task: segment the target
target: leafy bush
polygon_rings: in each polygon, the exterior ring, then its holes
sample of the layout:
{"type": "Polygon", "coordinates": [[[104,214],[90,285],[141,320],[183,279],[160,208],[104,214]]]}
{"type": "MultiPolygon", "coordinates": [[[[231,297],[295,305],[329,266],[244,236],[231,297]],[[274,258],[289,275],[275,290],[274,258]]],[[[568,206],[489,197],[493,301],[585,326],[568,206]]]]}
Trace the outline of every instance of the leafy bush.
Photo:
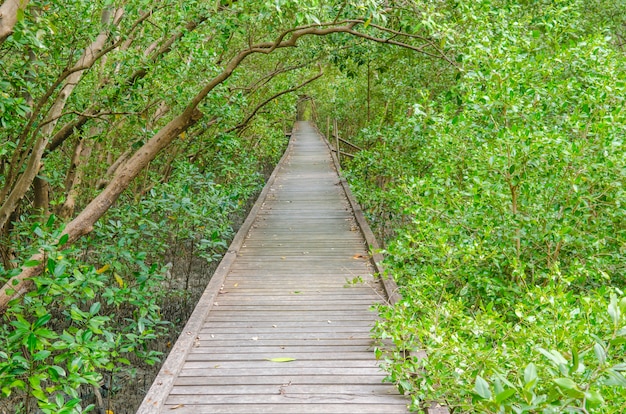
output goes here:
{"type": "MultiPolygon", "coordinates": [[[[231,172],[239,180],[225,180],[223,184],[215,184],[212,172],[201,173],[197,167],[187,163],[178,164],[170,181],[156,186],[137,202],[130,199],[113,207],[87,238],[64,250],[53,244],[61,232],[52,216],[45,225],[36,225],[31,229],[20,229],[21,257],[43,248],[45,271],[33,280],[37,288],[14,302],[2,317],[0,339],[8,345],[0,351],[0,388],[3,396],[21,400],[21,410],[32,412],[34,403],[45,413],[87,412],[95,408],[93,404],[85,406],[80,387],[93,387],[98,391],[104,375],[131,369],[137,358],[150,366],[158,361],[160,354],[152,349],[153,341],[167,332],[168,325],[161,317],[161,305],[166,295],[181,295],[188,298],[192,262],[199,258],[209,263],[220,258],[233,235],[232,218],[246,207],[245,202],[261,185],[261,176],[253,172],[258,166],[251,162],[242,164],[231,172]],[[168,266],[162,266],[166,257],[180,269],[185,264],[184,278],[179,273],[174,280],[168,266]]],[[[0,279],[7,280],[15,271],[0,269],[0,279]]],[[[35,267],[38,262],[24,264],[35,267]]]]}
{"type": "MultiPolygon", "coordinates": [[[[51,244],[51,240],[58,240],[59,230],[53,230],[54,221],[52,216],[45,226],[35,226],[34,233],[40,238],[34,247],[45,251],[44,272],[32,280],[36,287],[21,299],[14,300],[2,317],[4,322],[0,335],[6,345],[0,353],[0,385],[3,397],[8,397],[17,392],[23,396],[23,410],[30,412],[31,396],[35,399],[40,410],[47,413],[89,412],[94,406],[83,407],[79,391],[84,384],[98,389],[103,372],[114,372],[129,364],[128,354],[136,354],[149,364],[155,363],[160,355],[146,346],[165,330],[159,311],[161,273],[156,265],[147,266],[140,252],[131,258],[136,269],[122,277],[111,270],[117,266],[105,265],[98,269],[77,260],[77,249],[59,250],[57,245],[51,244]]],[[[24,266],[37,266],[37,261],[24,266]]]]}
{"type": "Polygon", "coordinates": [[[611,38],[584,23],[585,3],[574,1],[524,6],[506,1],[459,4],[454,25],[449,18],[438,27],[449,39],[464,65],[455,83],[434,99],[429,95],[415,97],[412,119],[397,126],[390,135],[391,145],[379,141],[352,162],[350,176],[365,207],[370,208],[379,226],[387,221],[400,225],[387,244],[387,267],[399,283],[405,300],[393,307],[381,307],[382,320],[374,331],[379,340],[391,339],[396,348],[378,350],[392,381],[414,397],[415,407],[428,400],[443,401],[460,412],[526,413],[579,412],[617,413],[626,410],[624,290],[626,231],[625,153],[626,114],[623,109],[626,87],[625,56],[614,48],[611,38]],[[373,165],[376,177],[391,176],[383,189],[379,180],[367,179],[373,165]],[[429,356],[424,361],[410,354],[422,350],[429,356]]]}

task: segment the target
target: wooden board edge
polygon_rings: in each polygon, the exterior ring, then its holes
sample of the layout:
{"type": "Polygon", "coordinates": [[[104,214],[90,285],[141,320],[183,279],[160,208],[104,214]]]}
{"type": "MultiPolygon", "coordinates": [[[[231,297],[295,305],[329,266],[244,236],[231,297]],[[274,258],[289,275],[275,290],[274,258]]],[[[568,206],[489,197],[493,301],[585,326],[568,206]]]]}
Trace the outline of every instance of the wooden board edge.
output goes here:
{"type": "MultiPolygon", "coordinates": [[[[346,179],[341,173],[341,167],[336,155],[333,151],[332,147],[326,136],[320,131],[316,124],[312,124],[324,141],[328,147],[336,170],[339,176],[342,187],[351,206],[361,232],[372,252],[372,262],[379,276],[388,299],[391,304],[398,302],[402,297],[398,292],[398,287],[393,277],[385,273],[382,263],[384,257],[380,252],[380,246],[365,217],[362,209],[353,194],[346,179]]],[[[429,406],[424,408],[425,414],[449,414],[449,409],[436,403],[433,403],[429,406]]]]}
{"type": "Polygon", "coordinates": [[[386,274],[382,262],[384,258],[380,251],[380,246],[365,217],[362,209],[352,192],[347,181],[341,172],[341,167],[336,155],[333,151],[330,143],[325,135],[321,133],[317,125],[312,124],[316,131],[321,136],[328,147],[336,170],[339,176],[340,182],[344,192],[349,202],[354,214],[361,233],[365,239],[372,253],[372,263],[382,283],[389,302],[393,305],[400,300],[401,296],[398,292],[398,287],[394,279],[390,275],[386,274]]]}
{"type": "Polygon", "coordinates": [[[196,340],[230,269],[235,260],[256,217],[263,205],[279,171],[284,165],[292,150],[294,140],[290,138],[287,147],[281,158],[271,174],[244,222],[233,239],[226,253],[220,262],[191,315],[142,402],[136,413],[141,414],[147,414],[160,413],[177,377],[182,369],[185,360],[196,340]]]}

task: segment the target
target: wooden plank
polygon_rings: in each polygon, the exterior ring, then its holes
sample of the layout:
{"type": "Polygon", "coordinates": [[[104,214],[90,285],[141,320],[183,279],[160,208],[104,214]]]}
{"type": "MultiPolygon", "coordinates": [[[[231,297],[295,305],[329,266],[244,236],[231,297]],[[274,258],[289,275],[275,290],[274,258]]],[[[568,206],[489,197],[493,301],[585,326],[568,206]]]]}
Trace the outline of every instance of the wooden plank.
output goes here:
{"type": "Polygon", "coordinates": [[[246,221],[249,225],[240,244],[229,250],[229,255],[237,255],[219,269],[225,274],[216,282],[212,281],[211,304],[205,309],[201,328],[188,331],[185,340],[188,348],[183,362],[179,359],[171,389],[160,396],[161,401],[147,401],[145,412],[160,412],[325,413],[383,413],[406,412],[407,399],[399,395],[393,385],[381,383],[385,376],[373,354],[374,344],[369,334],[378,317],[372,309],[373,304],[385,301],[383,287],[373,274],[377,270],[368,253],[370,244],[364,239],[341,179],[333,168],[331,153],[308,123],[297,123],[288,150],[264,190],[265,194],[246,221]],[[269,360],[278,357],[288,357],[296,359],[285,364],[269,360]],[[358,277],[365,282],[352,284],[358,277]]]}
{"type": "Polygon", "coordinates": [[[175,388],[171,395],[200,395],[204,394],[217,395],[245,395],[282,394],[287,395],[310,394],[351,394],[384,395],[395,394],[396,392],[391,386],[379,383],[375,384],[343,384],[339,383],[323,384],[295,384],[287,382],[263,385],[256,384],[238,385],[193,385],[179,386],[175,388]]]}
{"type": "Polygon", "coordinates": [[[268,322],[279,325],[283,323],[292,321],[307,324],[310,322],[322,322],[326,321],[330,324],[340,321],[372,321],[371,316],[362,313],[358,314],[336,314],[332,312],[327,312],[323,315],[313,314],[306,312],[296,315],[281,316],[281,312],[275,312],[271,314],[262,314],[231,311],[232,312],[213,312],[207,316],[206,323],[220,322],[228,322],[234,319],[251,323],[259,323],[268,322]]]}
{"type": "Polygon", "coordinates": [[[341,360],[343,361],[322,359],[312,360],[302,360],[294,357],[295,361],[280,363],[269,361],[277,356],[268,359],[261,358],[252,360],[238,361],[187,361],[183,367],[183,370],[190,369],[205,369],[209,370],[218,369],[237,369],[260,368],[275,368],[277,364],[288,364],[290,369],[315,367],[316,368],[344,368],[348,369],[361,368],[377,368],[378,364],[376,361],[360,359],[341,360]]]}
{"type": "Polygon", "coordinates": [[[308,405],[303,405],[299,403],[284,404],[278,405],[257,403],[252,407],[245,405],[201,405],[185,404],[167,405],[165,408],[167,413],[178,414],[249,414],[252,412],[256,413],[275,414],[318,414],[322,413],[327,414],[385,414],[408,413],[407,408],[399,405],[387,406],[383,404],[359,404],[353,403],[347,404],[343,402],[338,404],[308,405]]]}
{"type": "Polygon", "coordinates": [[[208,337],[204,336],[199,338],[196,346],[208,348],[213,346],[218,347],[233,347],[233,351],[245,348],[276,347],[287,349],[294,347],[316,346],[335,347],[338,349],[345,346],[362,346],[366,348],[373,345],[372,338],[334,339],[270,339],[228,340],[212,338],[206,339],[208,337]]]}
{"type": "MultiPolygon", "coordinates": [[[[270,359],[276,357],[276,352],[263,352],[239,354],[227,353],[218,353],[211,352],[211,348],[194,348],[187,356],[187,361],[211,361],[215,364],[233,361],[246,361],[246,362],[270,359]]],[[[372,361],[371,351],[355,352],[342,352],[335,350],[332,352],[323,353],[319,352],[289,352],[289,356],[298,360],[321,361],[342,361],[363,360],[372,361]]]]}
{"type": "Polygon", "coordinates": [[[235,385],[258,385],[291,384],[331,385],[338,384],[373,385],[381,384],[379,376],[343,375],[269,375],[256,377],[244,376],[231,376],[233,377],[221,376],[217,377],[211,376],[204,375],[196,377],[177,377],[175,385],[181,386],[194,385],[205,385],[209,386],[226,384],[235,385]]]}
{"type": "Polygon", "coordinates": [[[298,326],[284,326],[290,324],[286,321],[279,325],[265,326],[259,327],[260,323],[236,325],[228,328],[213,325],[219,325],[219,323],[212,323],[210,327],[206,327],[200,331],[198,337],[200,338],[204,335],[213,335],[228,338],[239,339],[251,337],[266,337],[297,338],[306,336],[349,337],[354,336],[371,337],[368,330],[374,324],[369,321],[342,321],[351,323],[350,325],[342,324],[338,321],[332,324],[326,324],[322,326],[301,326],[300,321],[298,326]]]}
{"type": "Polygon", "coordinates": [[[406,407],[407,402],[404,397],[397,395],[374,395],[366,393],[344,394],[340,395],[334,394],[298,394],[292,395],[276,393],[275,394],[263,395],[245,395],[247,394],[233,396],[215,395],[170,395],[167,400],[167,405],[186,404],[209,404],[213,405],[223,403],[231,405],[279,404],[326,404],[349,403],[353,401],[357,401],[361,404],[373,404],[398,405],[406,407]]]}
{"type": "Polygon", "coordinates": [[[239,320],[235,321],[230,320],[225,322],[213,322],[205,325],[200,332],[232,332],[236,328],[238,333],[243,328],[253,328],[259,332],[272,332],[275,330],[284,330],[288,332],[296,333],[300,331],[309,332],[321,332],[327,329],[337,332],[363,332],[365,327],[373,326],[374,321],[370,319],[361,321],[347,320],[334,320],[330,323],[325,320],[308,321],[304,327],[301,320],[295,321],[284,321],[277,325],[271,322],[267,322],[257,321],[252,324],[247,321],[243,321],[239,320]]]}
{"type": "MultiPolygon", "coordinates": [[[[238,353],[224,352],[220,353],[214,352],[215,348],[207,347],[198,347],[192,349],[187,357],[186,361],[207,361],[218,362],[222,361],[226,362],[235,361],[254,361],[269,360],[276,357],[276,348],[253,349],[254,352],[238,353]]],[[[299,352],[297,349],[284,351],[289,353],[289,357],[301,361],[343,361],[364,360],[373,361],[370,347],[364,348],[360,351],[349,350],[349,352],[342,352],[340,347],[330,351],[332,352],[320,352],[320,350],[299,352]]],[[[375,366],[379,366],[381,361],[376,361],[375,366]]]]}
{"type": "MultiPolygon", "coordinates": [[[[333,345],[329,346],[298,346],[294,345],[290,346],[273,345],[269,346],[224,347],[214,346],[210,348],[216,354],[241,354],[270,353],[274,353],[276,357],[290,357],[289,353],[309,353],[316,352],[320,353],[329,352],[372,352],[374,348],[372,345],[362,345],[348,346],[350,345],[337,346],[333,345]]],[[[198,347],[208,348],[208,344],[199,343],[198,347]]],[[[280,369],[288,369],[286,368],[277,368],[280,369]]]]}
{"type": "Polygon", "coordinates": [[[326,368],[315,367],[299,368],[290,368],[288,364],[281,364],[285,366],[274,368],[263,368],[257,369],[251,368],[229,369],[222,369],[216,368],[209,371],[208,373],[206,368],[194,369],[182,369],[178,375],[182,377],[197,377],[207,375],[228,377],[239,376],[249,376],[254,377],[280,375],[348,375],[373,376],[381,379],[385,376],[381,374],[380,368],[346,368],[342,367],[326,368]]]}

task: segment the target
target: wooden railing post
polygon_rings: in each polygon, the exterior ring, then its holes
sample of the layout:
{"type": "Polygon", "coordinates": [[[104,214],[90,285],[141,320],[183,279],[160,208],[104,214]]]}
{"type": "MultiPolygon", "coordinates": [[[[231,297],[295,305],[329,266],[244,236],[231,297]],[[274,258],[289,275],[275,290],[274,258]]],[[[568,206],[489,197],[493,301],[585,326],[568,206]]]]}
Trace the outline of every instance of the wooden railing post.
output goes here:
{"type": "Polygon", "coordinates": [[[330,139],[330,116],[327,116],[327,120],[326,137],[329,141],[330,139]]]}
{"type": "Polygon", "coordinates": [[[335,139],[336,146],[335,146],[337,158],[340,168],[341,166],[340,152],[339,141],[339,137],[337,124],[337,120],[335,118],[333,121],[333,128],[335,139]]]}

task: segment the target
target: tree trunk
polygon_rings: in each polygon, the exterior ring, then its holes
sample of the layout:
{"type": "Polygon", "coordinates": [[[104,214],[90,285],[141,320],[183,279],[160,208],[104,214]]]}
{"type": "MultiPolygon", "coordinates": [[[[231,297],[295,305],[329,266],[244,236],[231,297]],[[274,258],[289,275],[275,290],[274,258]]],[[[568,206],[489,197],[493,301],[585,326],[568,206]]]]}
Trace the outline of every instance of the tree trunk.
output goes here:
{"type": "Polygon", "coordinates": [[[13,30],[18,21],[18,15],[25,10],[30,0],[6,0],[0,7],[0,46],[13,32],[13,30]]]}
{"type": "Polygon", "coordinates": [[[33,204],[34,209],[37,213],[44,220],[49,214],[49,184],[47,180],[40,176],[36,176],[33,182],[34,199],[33,204]]]}
{"type": "MultiPolygon", "coordinates": [[[[112,205],[140,172],[167,146],[201,118],[202,114],[197,108],[207,95],[231,76],[234,71],[248,56],[256,53],[269,54],[280,48],[295,47],[302,36],[323,36],[333,33],[346,33],[373,41],[403,46],[427,54],[415,47],[386,39],[380,39],[355,31],[354,27],[364,20],[351,20],[317,25],[312,25],[286,30],[278,36],[274,42],[264,42],[252,45],[236,54],[228,63],[220,74],[209,81],[189,103],[183,112],[168,123],[134,153],[132,157],[119,168],[111,181],[103,191],[91,201],[79,215],[67,225],[59,241],[66,245],[72,243],[92,230],[94,224],[112,205]]],[[[0,314],[5,311],[11,299],[28,291],[32,285],[31,278],[42,272],[43,264],[33,267],[23,267],[21,273],[8,280],[0,291],[0,314]]],[[[43,261],[43,252],[32,256],[30,260],[43,261]]]]}
{"type": "MultiPolygon", "coordinates": [[[[10,215],[15,209],[30,187],[40,168],[40,164],[44,151],[48,144],[49,139],[66,103],[69,96],[80,80],[85,70],[78,70],[68,76],[62,89],[52,106],[41,129],[39,136],[32,149],[25,171],[17,180],[3,204],[0,208],[0,228],[4,227],[10,215]]],[[[86,48],[84,53],[75,66],[76,68],[89,67],[93,65],[97,59],[98,53],[102,50],[109,35],[108,29],[99,34],[94,42],[86,48]]],[[[119,24],[123,13],[123,9],[118,9],[115,13],[113,24],[119,24]]],[[[110,20],[110,10],[103,12],[103,20],[110,20]]]]}
{"type": "Polygon", "coordinates": [[[93,139],[81,139],[77,145],[74,158],[65,182],[66,190],[65,200],[58,212],[59,217],[63,219],[69,219],[74,213],[77,198],[79,194],[79,190],[85,170],[85,165],[90,158],[93,146],[93,139]]]}

